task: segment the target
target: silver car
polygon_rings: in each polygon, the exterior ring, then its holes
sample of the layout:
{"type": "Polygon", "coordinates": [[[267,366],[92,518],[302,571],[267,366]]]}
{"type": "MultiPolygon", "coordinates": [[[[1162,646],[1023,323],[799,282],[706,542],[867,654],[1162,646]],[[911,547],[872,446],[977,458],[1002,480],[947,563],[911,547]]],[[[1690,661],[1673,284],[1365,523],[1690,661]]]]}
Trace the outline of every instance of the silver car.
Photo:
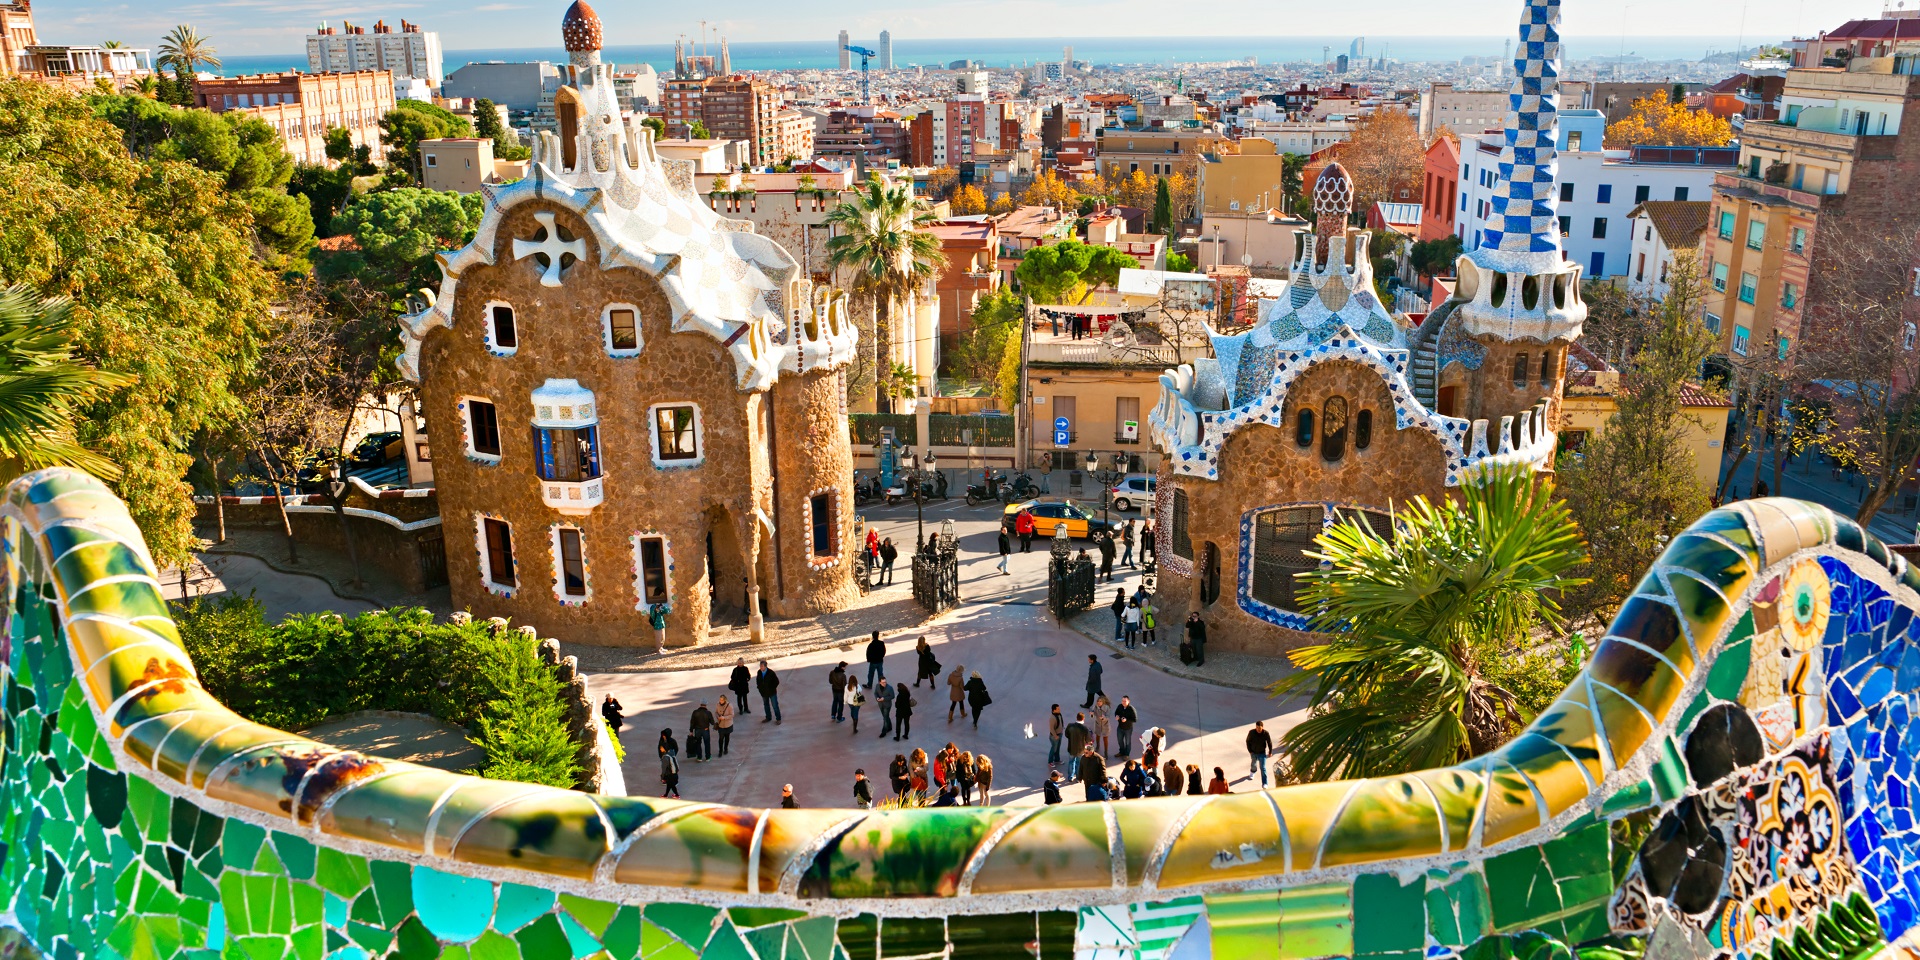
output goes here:
{"type": "Polygon", "coordinates": [[[1156,477],[1150,474],[1132,474],[1118,481],[1109,491],[1113,510],[1127,511],[1150,504],[1154,497],[1156,477]]]}

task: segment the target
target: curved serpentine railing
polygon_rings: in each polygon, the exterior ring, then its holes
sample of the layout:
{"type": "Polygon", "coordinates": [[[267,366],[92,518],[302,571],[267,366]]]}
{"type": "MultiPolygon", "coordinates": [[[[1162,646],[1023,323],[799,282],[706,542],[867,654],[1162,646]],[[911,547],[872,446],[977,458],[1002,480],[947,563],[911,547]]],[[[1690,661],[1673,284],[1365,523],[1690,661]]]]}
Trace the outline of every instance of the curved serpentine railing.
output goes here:
{"type": "Polygon", "coordinates": [[[5,636],[4,894],[0,926],[50,957],[151,957],[227,949],[249,957],[716,957],[782,960],[901,957],[1377,957],[1629,955],[1833,960],[1872,955],[1919,956],[1920,844],[1910,805],[1920,727],[1908,727],[1920,685],[1920,574],[1850,521],[1796,500],[1756,500],[1711,512],[1678,537],[1642,583],[1571,688],[1515,742],[1469,763],[1400,777],[1304,785],[1251,793],[1037,807],[869,811],[748,809],[693,802],[609,797],[468,777],[343,751],[243,720],[203,692],[180,645],[146,550],[123,505],[91,476],[50,469],[14,481],[4,504],[10,615],[5,636]]]}

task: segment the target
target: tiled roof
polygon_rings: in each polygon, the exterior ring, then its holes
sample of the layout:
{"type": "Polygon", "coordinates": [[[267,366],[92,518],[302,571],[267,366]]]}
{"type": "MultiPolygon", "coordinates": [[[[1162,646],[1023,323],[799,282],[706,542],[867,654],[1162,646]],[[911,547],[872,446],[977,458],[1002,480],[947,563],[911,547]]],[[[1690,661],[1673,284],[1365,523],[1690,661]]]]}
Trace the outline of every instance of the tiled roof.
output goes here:
{"type": "Polygon", "coordinates": [[[1636,218],[1644,214],[1650,219],[1664,244],[1671,250],[1697,247],[1700,235],[1707,229],[1711,205],[1710,201],[1644,201],[1629,212],[1629,218],[1636,218]]]}
{"type": "Polygon", "coordinates": [[[1697,383],[1684,384],[1681,390],[1681,406],[1686,407],[1700,407],[1727,408],[1732,406],[1727,399],[1697,383]]]}
{"type": "Polygon", "coordinates": [[[1829,40],[1838,39],[1848,40],[1857,39],[1909,39],[1920,38],[1920,19],[1907,18],[1893,19],[1854,19],[1825,34],[1824,38],[1829,40]]]}

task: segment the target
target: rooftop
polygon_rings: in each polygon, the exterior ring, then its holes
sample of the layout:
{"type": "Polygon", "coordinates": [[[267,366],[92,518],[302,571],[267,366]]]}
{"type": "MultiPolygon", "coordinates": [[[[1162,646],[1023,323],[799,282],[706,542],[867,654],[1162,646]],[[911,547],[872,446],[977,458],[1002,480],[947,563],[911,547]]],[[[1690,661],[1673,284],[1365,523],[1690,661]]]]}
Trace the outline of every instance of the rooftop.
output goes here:
{"type": "Polygon", "coordinates": [[[1672,250],[1697,247],[1699,237],[1707,227],[1712,204],[1708,201],[1645,201],[1629,212],[1629,218],[1636,218],[1644,214],[1652,223],[1664,244],[1672,250]]]}

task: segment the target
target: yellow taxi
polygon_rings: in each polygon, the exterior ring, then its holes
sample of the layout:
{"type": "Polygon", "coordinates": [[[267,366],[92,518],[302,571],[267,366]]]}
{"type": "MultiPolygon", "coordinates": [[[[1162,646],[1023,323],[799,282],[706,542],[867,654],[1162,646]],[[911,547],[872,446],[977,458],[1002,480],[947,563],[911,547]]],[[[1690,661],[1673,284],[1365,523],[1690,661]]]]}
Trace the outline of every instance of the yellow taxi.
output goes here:
{"type": "Polygon", "coordinates": [[[1071,538],[1087,538],[1097,531],[1115,528],[1119,524],[1100,519],[1096,513],[1072,501],[1058,500],[1030,500],[1011,504],[1004,509],[1003,526],[1011,534],[1016,530],[1016,517],[1024,510],[1031,511],[1034,519],[1035,535],[1041,538],[1053,537],[1057,528],[1064,527],[1071,538]]]}

